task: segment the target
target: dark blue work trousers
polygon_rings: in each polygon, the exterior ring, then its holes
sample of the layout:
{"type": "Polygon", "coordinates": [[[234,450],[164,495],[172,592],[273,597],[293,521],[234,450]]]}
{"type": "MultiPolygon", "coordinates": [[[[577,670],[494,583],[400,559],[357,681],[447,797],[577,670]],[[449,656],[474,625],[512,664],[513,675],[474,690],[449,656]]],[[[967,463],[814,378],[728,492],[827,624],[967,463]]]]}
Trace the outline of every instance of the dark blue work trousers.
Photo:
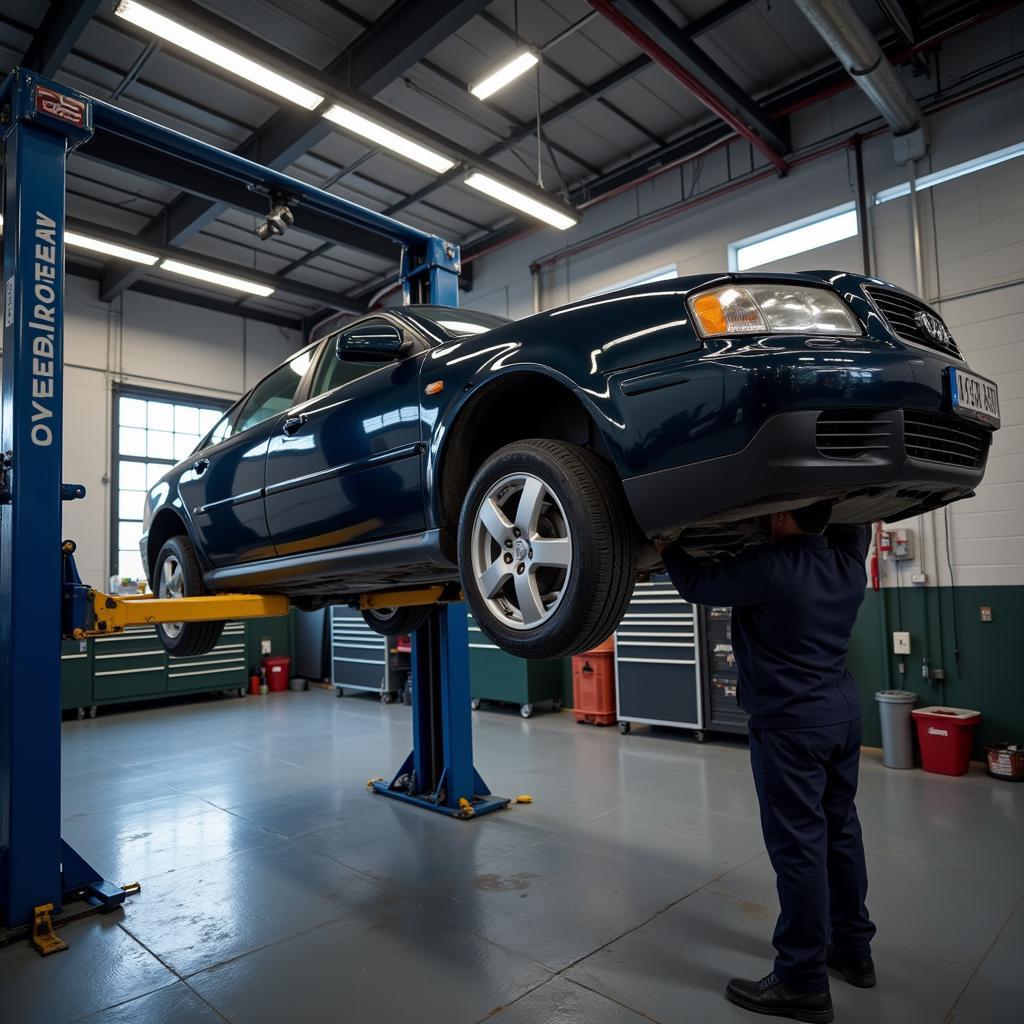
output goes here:
{"type": "Polygon", "coordinates": [[[784,983],[801,992],[823,992],[829,989],[825,960],[827,942],[831,942],[843,955],[858,959],[870,957],[870,943],[875,931],[866,909],[867,877],[861,830],[854,803],[857,788],[862,722],[856,720],[836,725],[807,728],[750,729],[751,759],[765,843],[775,872],[781,911],[772,941],[777,953],[775,972],[784,983]]]}

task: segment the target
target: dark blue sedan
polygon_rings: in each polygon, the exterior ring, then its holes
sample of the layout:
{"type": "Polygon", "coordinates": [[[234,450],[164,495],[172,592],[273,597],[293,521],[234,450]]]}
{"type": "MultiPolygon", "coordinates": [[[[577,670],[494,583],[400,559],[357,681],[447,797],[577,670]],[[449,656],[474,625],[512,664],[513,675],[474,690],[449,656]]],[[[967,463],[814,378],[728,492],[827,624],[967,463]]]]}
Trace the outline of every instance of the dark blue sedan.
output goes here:
{"type": "MultiPolygon", "coordinates": [[[[884,282],[835,271],[793,275],[747,274],[681,278],[589,298],[517,321],[453,308],[410,306],[369,314],[306,348],[268,375],[230,409],[191,455],[148,493],[142,553],[154,591],[167,597],[230,590],[286,593],[300,608],[351,601],[366,592],[442,584],[462,589],[479,626],[503,649],[525,657],[552,658],[585,650],[608,637],[623,615],[636,577],[659,563],[651,540],[675,540],[710,556],[737,549],[758,535],[758,516],[825,498],[835,499],[834,522],[858,522],[917,514],[971,495],[982,477],[999,412],[996,386],[970,371],[943,320],[917,298],[884,282]]],[[[220,623],[159,626],[170,653],[194,656],[217,641],[220,623]]],[[[426,608],[366,611],[380,633],[406,633],[424,621],[426,608]]]]}

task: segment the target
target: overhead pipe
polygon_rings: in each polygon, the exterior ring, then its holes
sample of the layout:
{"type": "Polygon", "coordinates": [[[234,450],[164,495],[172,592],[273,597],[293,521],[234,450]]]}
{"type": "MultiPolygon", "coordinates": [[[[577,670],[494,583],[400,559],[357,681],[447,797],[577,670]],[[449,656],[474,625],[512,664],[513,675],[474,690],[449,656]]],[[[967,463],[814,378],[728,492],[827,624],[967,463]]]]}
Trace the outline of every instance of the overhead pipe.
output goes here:
{"type": "Polygon", "coordinates": [[[680,64],[648,34],[620,11],[611,0],[589,0],[590,5],[594,8],[656,63],[680,82],[700,101],[738,134],[769,159],[781,175],[789,169],[784,157],[737,115],[700,81],[680,64]]]}
{"type": "Polygon", "coordinates": [[[918,103],[883,52],[879,44],[848,0],[795,0],[796,4],[829,47],[853,80],[866,95],[892,128],[896,163],[905,163],[919,159],[926,154],[928,144],[924,115],[918,103]]]}

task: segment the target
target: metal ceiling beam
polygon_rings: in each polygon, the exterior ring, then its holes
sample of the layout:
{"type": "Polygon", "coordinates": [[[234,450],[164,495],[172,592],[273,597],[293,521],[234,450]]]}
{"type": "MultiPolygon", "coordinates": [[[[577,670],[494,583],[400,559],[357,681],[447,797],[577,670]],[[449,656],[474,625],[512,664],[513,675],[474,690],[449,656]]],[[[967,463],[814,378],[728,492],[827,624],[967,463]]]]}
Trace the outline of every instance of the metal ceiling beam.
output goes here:
{"type": "Polygon", "coordinates": [[[751,5],[756,0],[727,0],[703,15],[688,22],[682,29],[683,33],[690,39],[694,38],[709,31],[751,5]]]}
{"type": "MultiPolygon", "coordinates": [[[[634,59],[541,114],[542,128],[546,128],[572,113],[622,82],[629,79],[650,62],[648,58],[641,56],[634,59]]],[[[440,188],[457,180],[460,173],[456,168],[440,177],[429,185],[389,206],[385,211],[388,216],[393,216],[427,197],[440,188]]],[[[527,138],[536,130],[536,126],[523,123],[509,135],[485,150],[482,156],[487,159],[491,159],[527,138]]]]}
{"type": "Polygon", "coordinates": [[[23,56],[21,66],[38,72],[45,77],[52,78],[56,76],[63,61],[86,26],[105,0],[51,0],[35,34],[23,56]]]}
{"type": "Polygon", "coordinates": [[[903,43],[909,46],[914,45],[918,40],[918,22],[917,13],[911,0],[876,0],[879,7],[903,43]]]}
{"type": "MultiPolygon", "coordinates": [[[[623,121],[650,141],[660,144],[664,141],[639,121],[628,114],[615,104],[603,97],[595,97],[596,102],[623,121]]],[[[585,87],[583,82],[545,54],[541,62],[578,90],[583,90],[585,87]]],[[[480,16],[484,21],[513,41],[517,39],[515,31],[507,26],[492,14],[486,11],[480,16]]]]}
{"type": "Polygon", "coordinates": [[[783,156],[790,148],[787,126],[773,121],[756,101],[749,96],[728,76],[651,0],[589,0],[590,4],[643,51],[681,83],[706,106],[767,157],[782,173],[787,169],[783,156]]]}
{"type": "MultiPolygon", "coordinates": [[[[489,0],[453,0],[440,8],[431,0],[396,0],[378,20],[359,36],[325,69],[324,75],[342,88],[372,96],[479,12],[489,0]]],[[[236,149],[236,153],[281,171],[333,131],[333,125],[319,114],[293,109],[280,110],[236,149]]],[[[158,240],[173,244],[183,242],[217,218],[224,208],[220,204],[181,194],[170,203],[166,215],[154,218],[140,234],[140,240],[158,240]],[[172,223],[176,233],[166,232],[172,223]]],[[[139,278],[139,272],[109,263],[104,269],[99,292],[107,302],[139,278]]],[[[163,3],[168,13],[182,12],[191,25],[202,31],[205,23],[228,24],[195,3],[163,3]]],[[[252,39],[234,26],[230,27],[235,36],[246,35],[246,50],[252,39]]],[[[267,46],[261,43],[256,50],[262,60],[266,56],[267,46]]]]}

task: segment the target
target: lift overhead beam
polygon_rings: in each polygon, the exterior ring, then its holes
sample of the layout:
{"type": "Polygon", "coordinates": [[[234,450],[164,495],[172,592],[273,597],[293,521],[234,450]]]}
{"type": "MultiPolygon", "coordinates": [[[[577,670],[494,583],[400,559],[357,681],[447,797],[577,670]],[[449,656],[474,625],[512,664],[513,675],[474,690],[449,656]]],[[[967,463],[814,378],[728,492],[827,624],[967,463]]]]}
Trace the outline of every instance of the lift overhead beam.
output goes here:
{"type": "MultiPolygon", "coordinates": [[[[350,91],[372,96],[413,65],[482,9],[489,0],[456,0],[439,6],[435,0],[395,0],[380,18],[354,40],[324,69],[324,76],[350,91]]],[[[235,150],[239,155],[256,159],[269,168],[283,170],[333,132],[333,125],[319,114],[284,108],[271,117],[235,150]]],[[[140,241],[151,237],[173,244],[181,244],[215,219],[231,201],[197,196],[185,190],[170,203],[168,220],[158,215],[140,232],[140,241]]],[[[199,4],[168,4],[166,11],[203,30],[218,32],[224,26],[237,41],[243,32],[199,4]]],[[[136,281],[140,271],[112,263],[105,266],[101,286],[101,298],[109,301],[136,281]]],[[[268,58],[265,42],[257,50],[262,60],[268,58]]]]}

